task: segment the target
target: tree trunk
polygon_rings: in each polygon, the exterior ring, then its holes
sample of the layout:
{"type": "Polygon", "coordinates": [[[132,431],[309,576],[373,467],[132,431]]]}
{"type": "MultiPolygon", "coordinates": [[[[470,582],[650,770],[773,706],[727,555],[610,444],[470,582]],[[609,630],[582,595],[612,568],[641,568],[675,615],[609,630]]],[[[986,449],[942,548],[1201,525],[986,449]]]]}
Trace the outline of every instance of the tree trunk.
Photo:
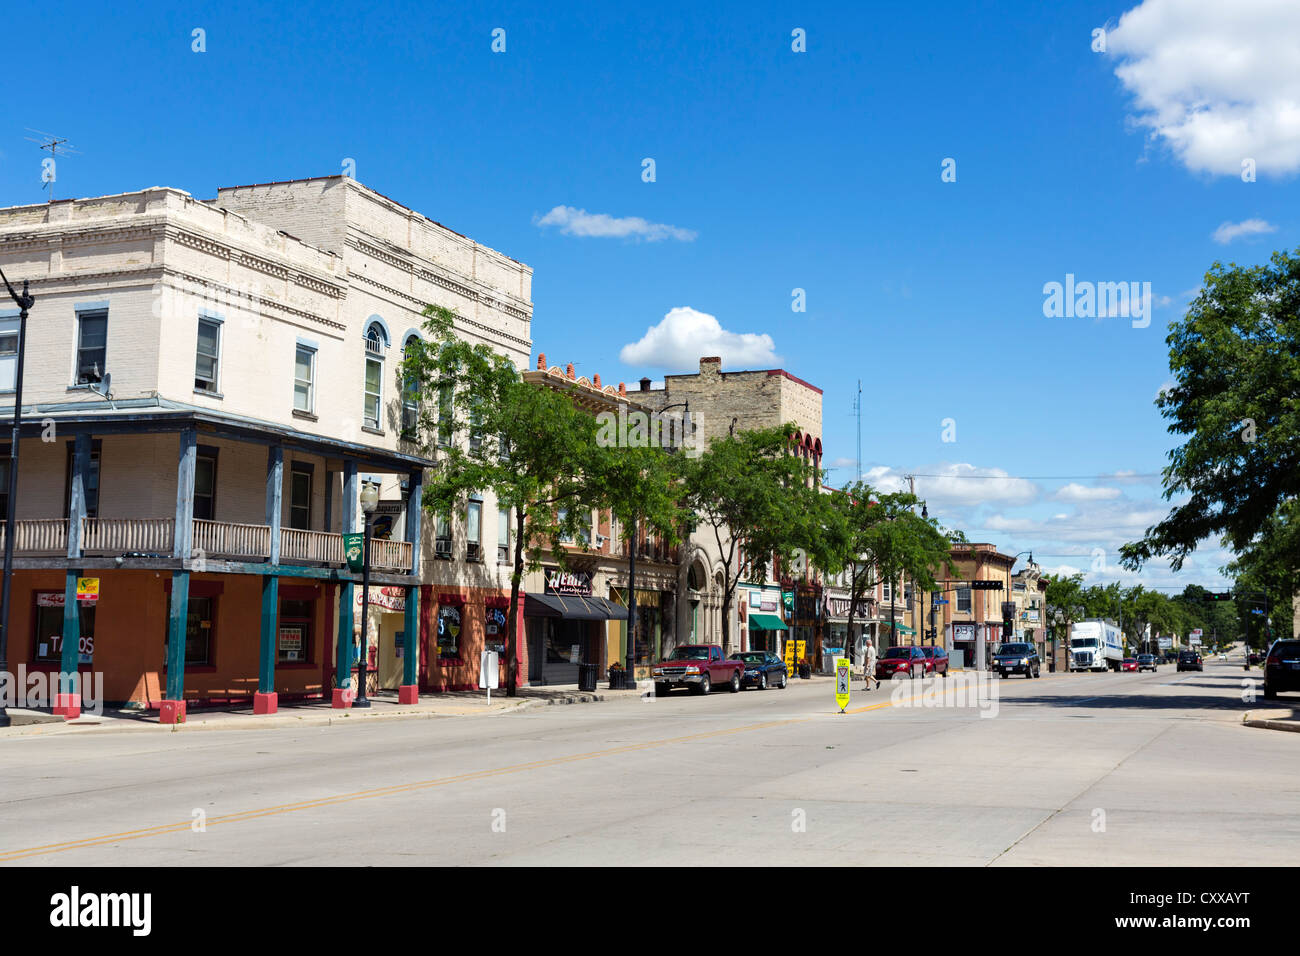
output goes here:
{"type": "Polygon", "coordinates": [[[506,642],[507,664],[507,697],[517,697],[518,660],[517,656],[518,600],[523,574],[523,550],[524,514],[522,509],[516,509],[517,514],[514,565],[511,576],[511,596],[507,619],[507,638],[506,642]]]}

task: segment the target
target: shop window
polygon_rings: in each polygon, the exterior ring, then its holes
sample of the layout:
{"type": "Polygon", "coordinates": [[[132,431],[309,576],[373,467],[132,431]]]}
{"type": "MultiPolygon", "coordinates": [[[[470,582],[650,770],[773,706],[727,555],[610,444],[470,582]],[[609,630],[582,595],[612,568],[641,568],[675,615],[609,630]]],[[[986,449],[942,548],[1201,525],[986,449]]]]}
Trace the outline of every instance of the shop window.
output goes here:
{"type": "MultiPolygon", "coordinates": [[[[36,604],[34,618],[35,624],[33,661],[43,663],[59,663],[61,659],[64,609],[64,593],[60,591],[37,591],[34,596],[36,604]]],[[[81,639],[79,651],[79,662],[87,663],[93,653],[94,643],[95,606],[82,603],[79,609],[81,639]]]]}
{"type": "Polygon", "coordinates": [[[460,639],[462,628],[462,607],[457,605],[443,605],[439,608],[437,620],[437,637],[438,655],[440,659],[459,659],[460,653],[460,639]]]}
{"type": "Polygon", "coordinates": [[[277,662],[282,664],[293,663],[311,663],[312,653],[313,615],[314,601],[310,600],[281,599],[277,635],[277,662]]]}
{"type": "MultiPolygon", "coordinates": [[[[185,666],[206,666],[213,664],[214,654],[216,598],[189,595],[187,608],[185,666]]],[[[170,621],[171,596],[169,591],[167,603],[167,620],[170,621]]]]}

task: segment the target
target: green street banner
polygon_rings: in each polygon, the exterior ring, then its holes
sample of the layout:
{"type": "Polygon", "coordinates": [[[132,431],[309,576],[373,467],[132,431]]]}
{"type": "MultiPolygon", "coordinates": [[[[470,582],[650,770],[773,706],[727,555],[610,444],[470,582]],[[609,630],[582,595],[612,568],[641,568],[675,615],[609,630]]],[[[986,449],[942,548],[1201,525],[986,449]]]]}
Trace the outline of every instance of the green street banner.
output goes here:
{"type": "Polygon", "coordinates": [[[353,571],[359,572],[363,570],[364,533],[350,533],[343,535],[344,552],[349,568],[353,571]]]}

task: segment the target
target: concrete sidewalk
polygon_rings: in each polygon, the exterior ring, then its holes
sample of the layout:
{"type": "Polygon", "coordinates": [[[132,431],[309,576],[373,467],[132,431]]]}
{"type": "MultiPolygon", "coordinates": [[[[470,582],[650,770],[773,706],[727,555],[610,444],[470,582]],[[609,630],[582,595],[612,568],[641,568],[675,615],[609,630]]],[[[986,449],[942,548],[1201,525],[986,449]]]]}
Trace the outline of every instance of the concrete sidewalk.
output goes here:
{"type": "Polygon", "coordinates": [[[370,698],[372,706],[365,710],[335,709],[325,700],[285,704],[273,715],[254,715],[251,705],[190,711],[184,724],[159,724],[157,711],[109,709],[69,721],[43,710],[9,708],[13,726],[0,730],[0,738],[18,736],[97,733],[102,732],[180,732],[210,730],[250,730],[274,727],[321,726],[371,720],[460,717],[507,713],[538,706],[636,699],[653,685],[646,684],[640,689],[612,691],[599,685],[597,691],[579,691],[576,684],[539,687],[521,687],[516,698],[508,698],[503,690],[495,691],[489,704],[485,691],[452,691],[422,695],[418,704],[401,705],[394,692],[383,692],[370,698]]]}

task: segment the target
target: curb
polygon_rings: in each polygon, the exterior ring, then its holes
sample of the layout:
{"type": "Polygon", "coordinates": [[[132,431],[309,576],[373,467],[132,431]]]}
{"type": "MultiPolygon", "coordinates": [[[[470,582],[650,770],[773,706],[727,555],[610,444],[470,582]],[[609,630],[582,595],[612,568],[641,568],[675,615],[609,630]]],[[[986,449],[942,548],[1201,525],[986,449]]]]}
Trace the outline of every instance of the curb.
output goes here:
{"type": "Polygon", "coordinates": [[[599,702],[607,699],[601,694],[584,693],[556,698],[516,698],[513,703],[481,708],[473,707],[451,710],[399,711],[363,714],[356,712],[309,714],[296,715],[283,713],[275,715],[234,717],[221,720],[205,720],[200,716],[183,724],[165,725],[154,721],[140,722],[88,716],[72,721],[42,721],[0,730],[0,740],[11,737],[79,734],[85,736],[87,732],[116,733],[235,731],[293,727],[326,727],[364,721],[474,717],[507,714],[545,705],[599,702]]]}
{"type": "Polygon", "coordinates": [[[1300,719],[1296,719],[1295,711],[1293,709],[1291,719],[1251,718],[1251,711],[1243,715],[1242,722],[1244,726],[1253,728],[1300,733],[1300,719]]]}

